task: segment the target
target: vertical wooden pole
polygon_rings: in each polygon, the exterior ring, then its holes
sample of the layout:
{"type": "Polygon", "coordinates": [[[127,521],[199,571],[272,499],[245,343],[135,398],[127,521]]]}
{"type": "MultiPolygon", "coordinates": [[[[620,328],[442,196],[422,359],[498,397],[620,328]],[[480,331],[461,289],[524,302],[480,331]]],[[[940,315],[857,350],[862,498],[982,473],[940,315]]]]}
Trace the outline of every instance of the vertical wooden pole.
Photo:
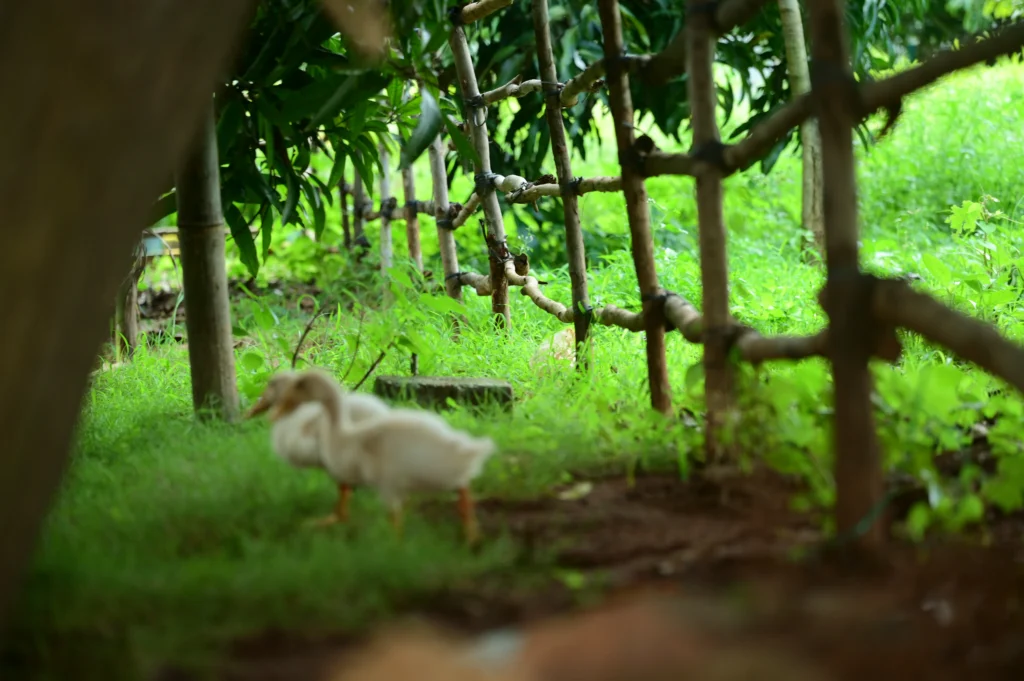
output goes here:
{"type": "Polygon", "coordinates": [[[462,303],[462,288],[455,276],[459,270],[457,250],[452,227],[447,179],[444,162],[446,146],[439,134],[428,149],[432,181],[432,191],[440,252],[444,277],[443,282],[448,296],[462,303]]]}
{"type": "Polygon", "coordinates": [[[239,397],[237,391],[230,306],[228,295],[225,254],[225,227],[221,202],[218,152],[213,104],[212,100],[197,130],[194,142],[176,175],[177,216],[188,344],[194,407],[201,416],[210,407],[217,409],[225,420],[235,421],[239,414],[239,397]]]}
{"type": "Polygon", "coordinates": [[[635,139],[633,124],[634,113],[630,95],[628,74],[623,68],[620,59],[624,49],[620,12],[618,0],[598,0],[599,12],[604,34],[604,51],[610,106],[613,117],[624,193],[631,236],[631,249],[641,295],[645,325],[647,365],[652,404],[655,409],[666,414],[671,411],[671,395],[667,372],[664,315],[664,302],[655,267],[648,206],[648,198],[643,177],[633,160],[635,139]]]}
{"type": "Polygon", "coordinates": [[[688,91],[693,132],[692,153],[709,161],[700,164],[695,179],[703,301],[702,306],[706,412],[705,444],[708,462],[726,458],[726,448],[722,446],[721,438],[734,404],[734,374],[728,356],[730,322],[727,254],[723,207],[722,165],[714,163],[722,149],[716,118],[717,93],[713,73],[714,48],[717,37],[707,3],[702,0],[688,0],[686,25],[688,80],[688,91]]]}
{"type": "Polygon", "coordinates": [[[343,245],[346,250],[350,250],[352,245],[352,237],[348,204],[348,199],[352,189],[345,180],[343,172],[342,178],[339,182],[339,187],[341,222],[343,233],[343,245]]]}
{"type": "MultiPolygon", "coordinates": [[[[803,226],[813,233],[815,246],[820,254],[824,255],[824,236],[823,193],[821,171],[821,141],[816,118],[810,117],[800,124],[800,135],[802,147],[802,205],[801,218],[803,226]]],[[[786,53],[788,77],[793,99],[801,96],[810,90],[810,80],[802,18],[799,0],[778,0],[786,53]]]]}
{"type": "Polygon", "coordinates": [[[385,275],[393,263],[393,246],[391,222],[392,218],[392,209],[390,153],[382,143],[379,147],[379,155],[382,167],[379,183],[380,189],[380,235],[379,240],[381,273],[385,275]]]}
{"type": "Polygon", "coordinates": [[[360,260],[369,248],[369,241],[365,234],[365,217],[367,210],[367,198],[364,184],[358,169],[354,170],[352,197],[353,195],[353,245],[361,251],[360,260]]]}
{"type": "Polygon", "coordinates": [[[418,217],[414,175],[413,170],[410,166],[402,171],[403,189],[405,204],[406,232],[409,255],[417,270],[422,271],[423,267],[420,233],[420,227],[418,217]]]}
{"type": "Polygon", "coordinates": [[[590,363],[588,338],[592,315],[588,292],[585,250],[578,208],[578,196],[572,185],[574,180],[562,117],[560,93],[551,40],[548,6],[547,0],[533,0],[533,19],[536,37],[539,69],[545,95],[545,113],[549,129],[557,176],[560,185],[564,219],[565,241],[571,285],[576,343],[576,368],[581,371],[586,371],[590,363]]]}
{"type": "Polygon", "coordinates": [[[460,92],[466,103],[466,111],[472,140],[478,156],[478,161],[475,165],[476,181],[476,192],[480,198],[487,227],[487,238],[489,250],[492,308],[497,328],[510,328],[511,324],[509,305],[508,281],[505,275],[505,263],[512,258],[507,250],[502,211],[494,188],[489,179],[492,171],[489,153],[489,142],[486,124],[486,108],[483,103],[463,26],[459,25],[452,29],[449,40],[453,52],[455,67],[460,84],[460,92]]]}
{"type": "Polygon", "coordinates": [[[869,363],[872,341],[872,319],[870,309],[870,282],[862,277],[859,267],[857,197],[853,140],[855,83],[849,65],[848,37],[843,19],[844,4],[837,0],[819,0],[809,3],[813,50],[812,85],[822,144],[827,282],[825,308],[830,320],[827,352],[833,368],[835,423],[833,432],[836,461],[836,527],[839,534],[853,533],[855,545],[866,550],[880,547],[885,535],[880,513],[865,529],[857,526],[872,517],[882,499],[883,485],[880,450],[870,397],[872,385],[869,363]]]}

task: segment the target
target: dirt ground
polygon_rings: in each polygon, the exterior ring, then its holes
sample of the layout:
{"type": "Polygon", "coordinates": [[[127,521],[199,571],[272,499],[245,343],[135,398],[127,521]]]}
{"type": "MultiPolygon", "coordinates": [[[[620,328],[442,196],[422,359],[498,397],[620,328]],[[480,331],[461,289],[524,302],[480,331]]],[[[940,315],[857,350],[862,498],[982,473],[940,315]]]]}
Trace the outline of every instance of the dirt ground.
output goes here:
{"type": "MultiPolygon", "coordinates": [[[[622,478],[595,480],[591,493],[579,500],[481,501],[481,522],[486,533],[508,527],[525,545],[555,549],[561,566],[583,575],[603,575],[599,598],[576,585],[556,582],[534,588],[511,588],[506,584],[465,584],[409,609],[419,623],[459,638],[460,645],[482,645],[480,635],[500,629],[533,643],[511,657],[532,659],[532,679],[608,681],[615,679],[820,679],[885,681],[1024,678],[1024,620],[1021,609],[1024,522],[1019,518],[995,519],[987,547],[974,540],[947,541],[916,548],[895,541],[882,561],[855,561],[841,551],[822,551],[817,522],[786,508],[793,485],[770,472],[723,481],[652,475],[638,477],[631,489],[622,478]]],[[[331,667],[342,671],[331,679],[383,679],[395,673],[349,674],[347,664],[368,642],[343,636],[310,642],[278,632],[239,642],[218,677],[230,681],[321,680],[331,667]]],[[[406,661],[420,678],[435,678],[420,668],[431,663],[406,661]]],[[[400,665],[402,645],[389,645],[392,666],[400,665]]],[[[167,670],[163,681],[182,678],[167,670]]],[[[408,660],[419,660],[413,645],[408,660]]]]}

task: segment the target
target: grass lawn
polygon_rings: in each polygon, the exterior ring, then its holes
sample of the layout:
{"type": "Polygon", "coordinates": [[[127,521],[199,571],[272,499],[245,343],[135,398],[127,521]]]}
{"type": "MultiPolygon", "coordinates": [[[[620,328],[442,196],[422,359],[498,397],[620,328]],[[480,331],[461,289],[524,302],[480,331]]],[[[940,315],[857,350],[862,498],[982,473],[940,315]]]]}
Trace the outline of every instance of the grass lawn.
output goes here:
{"type": "MultiPolygon", "coordinates": [[[[372,492],[356,492],[352,527],[313,531],[299,525],[332,504],[333,486],[323,473],[293,470],[272,454],[265,420],[230,425],[197,423],[192,417],[187,352],[181,345],[152,343],[142,348],[132,364],[98,374],[85,404],[73,461],[39,547],[19,621],[13,663],[41,664],[55,678],[85,678],[76,672],[102,667],[114,679],[109,660],[131,658],[142,671],[171,656],[201,665],[225,643],[272,628],[308,634],[361,630],[443,590],[475,580],[548,582],[568,579],[554,547],[529,554],[501,523],[492,521],[484,548],[472,552],[461,545],[455,514],[409,512],[404,540],[395,539],[372,492]]],[[[482,499],[540,499],[596,473],[627,476],[638,470],[669,472],[685,479],[703,435],[687,418],[670,421],[649,413],[642,335],[602,326],[594,331],[594,370],[582,379],[564,367],[530,367],[535,348],[560,325],[513,290],[513,332],[499,339],[490,329],[489,300],[465,291],[469,325],[453,343],[443,306],[432,305],[400,280],[393,309],[356,304],[343,293],[356,277],[349,261],[313,241],[277,230],[272,257],[256,283],[315,276],[323,290],[318,305],[342,304],[342,313],[320,321],[307,342],[305,358],[355,382],[392,338],[404,340],[377,368],[379,374],[407,374],[410,348],[417,349],[422,374],[505,377],[518,395],[514,413],[454,411],[455,424],[496,439],[501,450],[488,464],[477,488],[482,499]]],[[[1019,271],[1024,170],[1024,67],[1005,65],[958,74],[910,101],[896,130],[875,148],[857,148],[864,265],[877,273],[920,275],[920,286],[1018,340],[1024,335],[1019,271]]],[[[879,365],[877,414],[888,467],[928,481],[934,502],[912,511],[905,530],[913,538],[932,525],[951,527],[978,517],[980,504],[1019,508],[1024,490],[1019,418],[996,422],[988,437],[1000,464],[972,488],[929,473],[934,452],[968,446],[964,427],[996,412],[1020,415],[1022,402],[1016,393],[992,394],[1002,383],[908,336],[903,360],[896,366],[879,365]]],[[[736,316],[766,334],[814,332],[826,322],[814,299],[823,273],[801,257],[799,156],[790,149],[767,177],[756,167],[725,182],[732,300],[736,316]]],[[[747,416],[738,436],[747,454],[808,483],[790,502],[798,509],[826,509],[833,500],[828,425],[830,380],[823,360],[778,364],[743,373],[747,416]]],[[[286,366],[308,316],[279,296],[236,297],[239,390],[251,402],[277,367],[286,366]]],[[[700,305],[695,203],[690,179],[654,178],[647,182],[662,285],[700,305]]],[[[590,194],[580,200],[593,302],[638,308],[622,195],[590,194]]],[[[567,303],[571,298],[558,224],[536,229],[523,207],[505,208],[511,248],[528,248],[548,296],[567,303]]],[[[668,341],[670,377],[677,407],[701,413],[700,350],[672,333],[668,341]]],[[[619,174],[606,119],[604,141],[573,167],[582,176],[619,174]]],[[[473,220],[457,233],[463,270],[486,268],[480,236],[473,220]]],[[[425,266],[441,273],[432,219],[422,219],[425,266]]],[[[149,287],[178,281],[169,263],[147,275],[149,287]]],[[[467,198],[471,180],[460,175],[451,190],[453,201],[467,198]]],[[[423,199],[430,181],[424,156],[415,167],[423,199]]],[[[324,240],[341,243],[336,205],[324,240]]],[[[405,253],[404,228],[395,225],[395,253],[405,253]]],[[[232,251],[231,274],[246,276],[232,251]]],[[[679,148],[654,134],[663,149],[679,148]]]]}

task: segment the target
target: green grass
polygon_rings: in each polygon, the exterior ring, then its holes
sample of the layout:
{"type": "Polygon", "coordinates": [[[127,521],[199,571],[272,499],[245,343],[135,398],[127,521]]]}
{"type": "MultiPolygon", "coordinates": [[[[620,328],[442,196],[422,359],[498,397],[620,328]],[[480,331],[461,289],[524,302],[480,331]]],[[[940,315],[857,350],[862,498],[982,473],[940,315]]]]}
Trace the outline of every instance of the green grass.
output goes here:
{"type": "MultiPolygon", "coordinates": [[[[20,640],[60,678],[105,654],[132,656],[143,668],[166,655],[201,656],[236,636],[278,626],[307,632],[361,628],[442,587],[467,579],[550,574],[546,563],[521,567],[512,541],[495,535],[480,554],[462,548],[454,521],[432,525],[411,512],[404,542],[395,540],[372,493],[358,493],[353,510],[359,527],[349,531],[303,531],[297,525],[331,505],[333,488],[322,473],[293,471],[270,451],[265,421],[233,426],[197,423],[191,416],[186,352],[178,347],[144,347],[131,365],[98,376],[86,404],[70,471],[40,547],[26,597],[20,640]]],[[[642,335],[599,326],[594,333],[594,370],[583,379],[564,369],[542,372],[529,366],[535,347],[561,325],[513,291],[513,333],[500,339],[490,330],[489,300],[466,292],[469,323],[458,343],[451,342],[443,310],[399,280],[392,310],[342,313],[315,328],[305,357],[355,382],[390,340],[402,343],[383,360],[377,372],[406,374],[409,348],[418,350],[421,373],[507,377],[519,397],[514,413],[454,411],[455,424],[497,438],[501,451],[488,465],[478,488],[483,496],[531,497],[595,470],[626,473],[638,465],[675,469],[685,477],[689,458],[700,453],[701,431],[649,414],[642,335]]],[[[1020,284],[1010,279],[1020,260],[1024,165],[1018,155],[1024,123],[1024,67],[1004,65],[957,75],[909,102],[897,129],[877,147],[857,150],[864,265],[879,273],[919,273],[922,287],[975,316],[989,320],[1014,339],[1022,338],[1020,284]],[[958,234],[945,223],[951,208],[967,201],[968,222],[979,217],[985,236],[958,234]],[[982,203],[1006,216],[979,213],[982,203]]],[[[815,299],[822,272],[801,259],[799,158],[788,151],[768,177],[755,168],[726,182],[731,298],[736,315],[766,334],[813,332],[825,323],[815,299]]],[[[1001,383],[914,338],[906,337],[906,356],[896,368],[879,364],[877,413],[889,467],[927,478],[933,452],[965,445],[964,426],[992,413],[1021,414],[1018,395],[990,395],[1001,383]]],[[[824,506],[833,500],[828,432],[829,376],[824,361],[798,363],[777,363],[743,375],[747,414],[738,435],[749,454],[809,480],[811,490],[793,503],[824,506]]],[[[977,517],[979,506],[1021,507],[1024,486],[1019,419],[1010,418],[991,429],[1000,470],[989,478],[974,470],[954,481],[929,478],[935,505],[915,510],[907,532],[916,537],[931,523],[954,528],[977,517]]],[[[695,204],[690,179],[656,178],[648,181],[659,274],[664,285],[700,305],[695,204]]],[[[638,308],[622,196],[591,194],[579,202],[591,259],[590,288],[594,302],[638,308]]],[[[237,354],[240,391],[252,401],[274,369],[286,365],[305,320],[269,296],[240,302],[234,312],[248,342],[237,354]]],[[[277,230],[273,257],[258,278],[317,276],[330,292],[320,304],[336,303],[353,275],[350,262],[287,230],[277,230]]],[[[667,344],[675,404],[700,412],[699,350],[672,333],[667,344]]],[[[614,149],[609,141],[574,163],[579,175],[618,175],[614,149]]],[[[457,235],[463,269],[485,267],[480,238],[472,222],[457,235]]],[[[551,298],[570,301],[568,273],[533,258],[551,298]]],[[[539,254],[558,251],[561,231],[556,223],[532,234],[539,254]]],[[[432,220],[422,220],[426,266],[440,272],[432,220]]],[[[469,180],[460,175],[451,191],[454,200],[469,196],[469,180]]],[[[422,195],[430,185],[424,158],[415,167],[422,195]]],[[[325,239],[340,243],[336,206],[325,239]]],[[[395,253],[405,253],[404,228],[395,228],[395,253]]],[[[232,253],[231,272],[241,277],[245,271],[232,253]]],[[[663,149],[677,148],[655,133],[663,149]]],[[[614,139],[606,119],[604,140],[614,139]]]]}

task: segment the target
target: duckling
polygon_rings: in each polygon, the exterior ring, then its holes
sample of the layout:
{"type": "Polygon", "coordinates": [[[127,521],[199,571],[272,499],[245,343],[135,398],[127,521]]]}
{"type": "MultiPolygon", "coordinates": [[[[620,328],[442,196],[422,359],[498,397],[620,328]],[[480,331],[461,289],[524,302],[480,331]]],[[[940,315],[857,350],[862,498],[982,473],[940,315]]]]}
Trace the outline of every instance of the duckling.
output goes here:
{"type": "MultiPolygon", "coordinates": [[[[273,422],[271,437],[272,449],[285,461],[298,468],[325,468],[323,456],[324,429],[329,423],[325,409],[321,403],[309,402],[285,413],[278,408],[281,397],[300,375],[295,371],[282,371],[272,377],[258,400],[246,414],[246,418],[252,418],[270,409],[269,419],[273,422]]],[[[337,483],[338,499],[332,513],[324,517],[311,520],[308,524],[315,526],[324,526],[347,521],[352,488],[361,482],[358,478],[358,470],[329,470],[337,483]]],[[[356,393],[345,393],[341,387],[335,384],[339,392],[338,401],[347,405],[354,419],[361,420],[377,416],[388,411],[389,407],[384,401],[372,395],[356,393]]]]}
{"type": "Polygon", "coordinates": [[[309,369],[288,385],[277,406],[284,413],[291,413],[302,405],[315,402],[323,406],[330,427],[323,429],[325,446],[324,460],[327,467],[358,478],[365,484],[375,487],[382,500],[389,508],[393,525],[401,534],[404,498],[411,492],[457,490],[459,513],[467,541],[474,543],[479,537],[479,529],[469,485],[479,474],[485,462],[496,451],[496,443],[489,437],[476,437],[454,428],[438,414],[420,410],[396,408],[356,423],[347,400],[339,400],[339,391],[332,378],[321,372],[309,369]]]}

